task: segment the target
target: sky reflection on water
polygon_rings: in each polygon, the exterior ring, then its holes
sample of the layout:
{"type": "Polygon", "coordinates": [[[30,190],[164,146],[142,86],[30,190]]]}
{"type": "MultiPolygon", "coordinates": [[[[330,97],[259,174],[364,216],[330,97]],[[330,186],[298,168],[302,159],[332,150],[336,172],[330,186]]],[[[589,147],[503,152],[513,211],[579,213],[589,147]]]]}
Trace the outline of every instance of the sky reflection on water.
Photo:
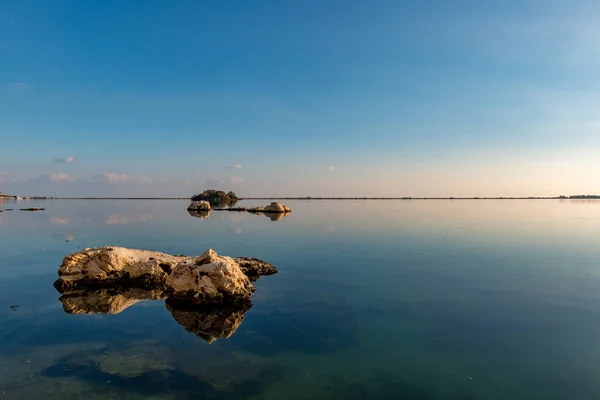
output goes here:
{"type": "MultiPolygon", "coordinates": [[[[277,221],[246,213],[215,211],[206,220],[189,216],[186,201],[45,201],[43,213],[0,212],[0,388],[7,398],[140,398],[311,399],[507,399],[594,399],[600,396],[600,355],[593,351],[600,336],[600,236],[600,201],[288,201],[293,213],[277,221]],[[232,333],[214,341],[200,328],[207,315],[176,313],[162,299],[135,303],[116,314],[66,314],[52,285],[63,257],[84,247],[115,245],[156,250],[176,254],[198,255],[209,247],[225,255],[258,257],[276,265],[280,273],[259,279],[251,308],[229,320],[232,333]]],[[[237,205],[256,206],[266,202],[254,201],[237,205]]],[[[14,208],[5,202],[0,208],[14,208]]]]}

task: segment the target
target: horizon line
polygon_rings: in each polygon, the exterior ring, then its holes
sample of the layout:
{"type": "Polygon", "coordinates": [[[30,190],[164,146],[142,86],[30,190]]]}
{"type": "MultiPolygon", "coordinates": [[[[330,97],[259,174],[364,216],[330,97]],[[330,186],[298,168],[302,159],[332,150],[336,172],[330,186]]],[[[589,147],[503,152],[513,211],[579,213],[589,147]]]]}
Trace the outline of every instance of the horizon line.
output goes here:
{"type": "MultiPolygon", "coordinates": [[[[409,196],[396,197],[382,196],[378,197],[356,196],[333,197],[329,196],[320,196],[316,197],[310,196],[279,196],[257,197],[239,197],[237,201],[248,200],[524,200],[547,199],[557,199],[561,200],[570,199],[600,199],[600,195],[580,195],[564,196],[559,196],[463,196],[459,197],[449,196],[421,196],[417,197],[409,196]]],[[[154,196],[136,197],[100,197],[96,196],[86,197],[65,197],[43,196],[8,196],[6,197],[0,197],[0,199],[21,200],[191,200],[191,196],[179,197],[158,197],[154,196]]]]}

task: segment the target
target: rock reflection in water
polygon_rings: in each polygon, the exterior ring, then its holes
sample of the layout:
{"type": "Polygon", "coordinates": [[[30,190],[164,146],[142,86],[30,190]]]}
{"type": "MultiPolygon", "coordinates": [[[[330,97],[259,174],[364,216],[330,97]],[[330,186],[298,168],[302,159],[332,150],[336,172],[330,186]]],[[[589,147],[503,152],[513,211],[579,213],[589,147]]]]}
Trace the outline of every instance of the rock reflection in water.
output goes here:
{"type": "Polygon", "coordinates": [[[105,289],[93,291],[83,290],[75,291],[64,294],[59,298],[63,306],[64,311],[69,314],[108,314],[112,315],[120,313],[127,308],[141,301],[148,300],[160,300],[166,298],[162,290],[148,290],[137,288],[126,288],[118,289],[105,289]]]}
{"type": "Polygon", "coordinates": [[[161,290],[149,290],[137,288],[116,288],[118,289],[88,290],[81,290],[63,294],[59,299],[63,306],[64,311],[69,314],[105,314],[112,315],[120,313],[129,307],[141,301],[148,300],[161,300],[166,299],[166,306],[173,318],[189,332],[193,333],[210,344],[218,339],[231,337],[241,324],[251,304],[246,304],[234,307],[215,307],[199,306],[168,298],[168,293],[161,290]]]}
{"type": "Polygon", "coordinates": [[[268,218],[272,221],[278,221],[290,215],[290,212],[280,213],[264,213],[260,211],[252,210],[251,209],[250,213],[256,215],[262,215],[268,218]]]}
{"type": "Polygon", "coordinates": [[[166,299],[166,306],[174,319],[188,331],[195,334],[210,344],[221,338],[226,339],[232,336],[241,324],[250,305],[245,305],[235,308],[199,308],[171,299],[166,299]]]}
{"type": "Polygon", "coordinates": [[[276,213],[262,214],[264,215],[272,221],[278,221],[290,215],[290,213],[288,212],[286,213],[276,213]]]}
{"type": "Polygon", "coordinates": [[[208,200],[211,205],[211,207],[216,208],[231,207],[235,207],[237,201],[233,200],[219,200],[212,199],[208,200]]]}
{"type": "Polygon", "coordinates": [[[190,216],[201,219],[206,219],[210,217],[211,210],[188,210],[188,212],[190,215],[190,216]]]}

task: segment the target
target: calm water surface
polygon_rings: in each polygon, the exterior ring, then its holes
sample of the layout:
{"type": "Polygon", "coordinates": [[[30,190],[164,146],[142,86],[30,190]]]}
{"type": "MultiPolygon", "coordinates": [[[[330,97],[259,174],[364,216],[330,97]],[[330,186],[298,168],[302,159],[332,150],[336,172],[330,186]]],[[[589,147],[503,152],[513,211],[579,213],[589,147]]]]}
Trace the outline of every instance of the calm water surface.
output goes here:
{"type": "MultiPolygon", "coordinates": [[[[294,212],[278,222],[257,214],[214,212],[206,219],[195,218],[186,213],[187,201],[62,201],[2,203],[0,209],[16,208],[0,214],[0,389],[5,399],[367,399],[450,400],[503,399],[600,399],[600,201],[288,201],[294,212]],[[224,255],[257,257],[277,265],[280,273],[259,279],[251,310],[229,315],[199,315],[174,312],[161,300],[139,302],[115,314],[67,314],[52,284],[63,257],[84,247],[115,245],[156,250],[176,254],[198,255],[209,247],[224,255]],[[211,343],[193,327],[220,318],[242,324],[211,343]],[[47,208],[36,214],[15,210],[27,203],[47,208]]],[[[266,201],[238,203],[245,206],[264,205],[266,201]]]]}

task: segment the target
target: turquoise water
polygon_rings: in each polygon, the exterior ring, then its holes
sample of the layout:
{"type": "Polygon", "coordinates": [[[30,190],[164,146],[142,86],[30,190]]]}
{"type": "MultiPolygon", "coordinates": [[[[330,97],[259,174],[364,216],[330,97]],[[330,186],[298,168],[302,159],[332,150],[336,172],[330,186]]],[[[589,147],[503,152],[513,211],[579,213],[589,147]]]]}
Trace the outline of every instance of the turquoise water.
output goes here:
{"type": "MultiPolygon", "coordinates": [[[[447,201],[287,201],[294,212],[278,221],[249,213],[212,212],[208,218],[195,218],[186,213],[187,201],[53,201],[0,204],[0,209],[17,208],[24,204],[46,207],[43,212],[6,211],[0,214],[0,389],[5,399],[407,399],[411,400],[538,399],[598,399],[600,393],[600,201],[517,200],[447,201]],[[114,315],[66,313],[52,284],[63,257],[85,247],[115,245],[197,256],[209,247],[224,255],[258,257],[279,267],[279,274],[259,279],[250,310],[223,315],[199,315],[172,310],[162,299],[139,302],[114,315]],[[211,319],[235,321],[223,337],[198,336],[197,324],[211,319]]],[[[265,205],[259,201],[237,203],[242,206],[265,205]]]]}

